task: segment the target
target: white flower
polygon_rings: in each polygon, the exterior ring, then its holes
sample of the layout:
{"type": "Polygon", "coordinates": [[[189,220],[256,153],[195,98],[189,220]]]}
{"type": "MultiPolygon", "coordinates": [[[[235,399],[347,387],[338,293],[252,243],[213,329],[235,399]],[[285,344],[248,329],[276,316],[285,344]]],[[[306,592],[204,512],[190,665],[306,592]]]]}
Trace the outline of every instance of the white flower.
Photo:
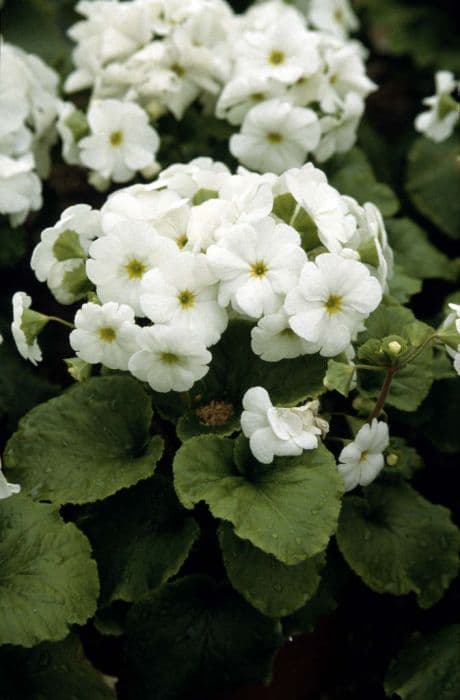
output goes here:
{"type": "Polygon", "coordinates": [[[311,109],[296,107],[286,101],[278,99],[272,99],[253,107],[246,115],[241,129],[241,133],[233,135],[230,140],[230,150],[232,154],[248,167],[263,172],[273,172],[279,174],[291,167],[300,166],[305,160],[308,152],[313,151],[318,145],[320,138],[320,128],[317,116],[311,109]]]}
{"type": "Polygon", "coordinates": [[[220,162],[214,161],[210,158],[201,157],[193,160],[186,164],[175,164],[170,166],[161,172],[156,183],[156,187],[166,187],[173,190],[180,196],[192,199],[199,190],[218,191],[221,186],[231,175],[227,166],[220,162]]]}
{"type": "Polygon", "coordinates": [[[216,107],[216,116],[222,119],[226,119],[233,125],[241,124],[248,111],[253,107],[260,103],[282,95],[285,90],[285,86],[281,83],[269,77],[257,74],[244,75],[238,76],[231,80],[224,88],[219,97],[216,107]]]}
{"type": "Polygon", "coordinates": [[[137,105],[114,100],[93,101],[88,111],[88,123],[92,133],[79,141],[81,163],[95,171],[104,178],[111,179],[115,182],[124,182],[130,179],[135,172],[151,166],[155,164],[155,158],[159,145],[159,138],[157,132],[149,126],[147,114],[137,105]]]}
{"type": "Polygon", "coordinates": [[[12,226],[18,225],[24,222],[30,210],[39,210],[42,204],[41,185],[39,177],[33,172],[34,162],[31,154],[26,155],[19,159],[14,159],[4,155],[0,154],[0,214],[9,215],[12,226]]]}
{"type": "Polygon", "coordinates": [[[450,303],[448,305],[452,312],[446,318],[440,327],[441,335],[443,330],[454,337],[450,339],[450,344],[445,346],[446,351],[453,360],[453,367],[460,376],[460,341],[456,348],[454,347],[455,339],[454,333],[460,334],[460,304],[450,303]]]}
{"type": "Polygon", "coordinates": [[[177,248],[173,242],[156,234],[154,229],[147,224],[139,221],[118,221],[111,229],[108,234],[99,238],[92,243],[89,252],[90,257],[86,264],[86,270],[88,277],[96,286],[98,296],[102,302],[116,301],[131,306],[137,315],[143,315],[139,301],[142,279],[147,272],[157,266],[166,256],[175,252],[177,248]]]}
{"type": "Polygon", "coordinates": [[[389,443],[389,433],[387,424],[374,418],[371,424],[366,424],[358,431],[353,442],[344,447],[339,456],[338,470],[343,478],[346,491],[350,491],[358,485],[367,486],[377,477],[384,465],[383,453],[389,443]]]}
{"type": "Polygon", "coordinates": [[[67,208],[62,214],[58,222],[52,227],[47,228],[42,232],[40,241],[34,249],[31,259],[31,266],[40,282],[46,281],[50,290],[59,302],[65,304],[73,303],[84,295],[84,291],[80,294],[74,294],[63,286],[66,272],[77,268],[86,259],[92,240],[101,234],[100,212],[92,209],[89,205],[79,204],[67,208]]]}
{"type": "Polygon", "coordinates": [[[1,460],[0,463],[0,500],[5,499],[14,494],[19,493],[21,489],[20,485],[16,484],[9,483],[6,479],[2,471],[1,466],[1,460]]]}
{"type": "Polygon", "coordinates": [[[69,127],[69,120],[78,113],[73,103],[61,101],[58,105],[58,118],[56,126],[62,142],[62,156],[66,163],[74,165],[81,165],[80,157],[79,144],[76,139],[74,131],[69,127]]]}
{"type": "Polygon", "coordinates": [[[209,369],[208,365],[212,358],[211,354],[206,348],[201,338],[197,337],[188,330],[162,325],[142,328],[138,339],[141,350],[134,354],[129,362],[129,370],[138,379],[148,382],[153,390],[164,393],[172,390],[180,392],[188,391],[196,381],[204,377],[209,369]]]}
{"type": "Polygon", "coordinates": [[[75,315],[75,329],[70,333],[69,342],[78,357],[91,364],[100,363],[111,369],[127,370],[130,357],[140,348],[137,342],[139,327],[135,325],[134,313],[131,307],[113,302],[109,302],[101,306],[94,303],[85,303],[75,315]]]}
{"type": "Polygon", "coordinates": [[[353,13],[348,0],[312,0],[310,6],[308,14],[308,19],[314,27],[332,34],[341,38],[346,39],[349,33],[358,29],[359,25],[356,15],[353,13]]]}
{"type": "Polygon", "coordinates": [[[189,252],[178,253],[160,264],[160,269],[152,270],[145,275],[142,281],[142,292],[140,298],[141,307],[146,316],[155,322],[186,329],[200,337],[206,346],[216,344],[228,323],[228,314],[217,302],[218,287],[216,276],[211,272],[207,258],[203,254],[195,255],[189,252]]]}
{"type": "Polygon", "coordinates": [[[359,123],[364,111],[364,101],[360,96],[352,92],[346,95],[342,106],[337,105],[337,113],[320,117],[321,136],[321,140],[314,152],[315,157],[320,163],[326,160],[336,153],[342,153],[348,151],[354,144],[356,140],[356,134],[359,123]]]}
{"type": "Polygon", "coordinates": [[[379,304],[382,297],[382,290],[378,281],[370,275],[366,267],[358,261],[345,259],[337,254],[320,254],[313,262],[308,262],[304,265],[297,288],[288,293],[285,303],[285,308],[290,317],[289,323],[294,332],[311,344],[310,352],[318,352],[325,357],[332,357],[345,350],[357,332],[363,328],[362,323],[379,304]]]}
{"type": "Polygon", "coordinates": [[[314,167],[310,162],[300,169],[293,169],[286,172],[275,186],[274,190],[276,195],[289,192],[310,217],[317,230],[317,234],[321,243],[331,252],[339,252],[345,242],[349,240],[353,234],[356,227],[356,221],[349,213],[345,202],[337,190],[328,184],[326,176],[322,171],[314,167]]]}
{"type": "Polygon", "coordinates": [[[245,394],[243,398],[243,406],[244,410],[241,416],[241,424],[244,435],[249,439],[251,451],[257,460],[264,464],[272,463],[274,456],[298,456],[305,450],[317,449],[319,442],[319,438],[327,432],[329,428],[328,423],[318,417],[319,402],[315,400],[297,408],[283,408],[273,406],[267,391],[261,387],[252,387],[245,394]]]}
{"type": "Polygon", "coordinates": [[[350,92],[354,93],[363,98],[375,90],[377,86],[367,77],[361,53],[361,46],[356,42],[344,42],[332,37],[325,37],[322,43],[322,49],[326,66],[326,74],[327,82],[323,82],[319,98],[321,109],[326,112],[334,113],[350,92]]]}
{"type": "Polygon", "coordinates": [[[300,270],[306,259],[306,255],[300,246],[300,237],[295,230],[284,224],[276,224],[273,219],[267,218],[252,225],[244,224],[229,227],[216,244],[208,247],[207,256],[213,270],[221,281],[218,298],[219,303],[224,306],[231,302],[234,309],[240,313],[256,318],[266,314],[274,313],[279,307],[285,294],[297,283],[300,270]]]}
{"type": "Polygon", "coordinates": [[[35,365],[42,360],[42,354],[37,341],[35,337],[30,343],[27,338],[23,328],[23,318],[24,312],[30,308],[32,301],[31,297],[23,292],[18,291],[14,294],[12,299],[13,307],[13,321],[11,325],[11,331],[19,353],[24,359],[29,360],[35,365]]]}
{"type": "Polygon", "coordinates": [[[453,74],[449,71],[438,71],[435,75],[435,80],[436,94],[423,100],[423,104],[429,107],[430,109],[418,115],[415,121],[415,126],[416,130],[423,133],[429,138],[436,142],[440,142],[448,138],[452,133],[460,117],[460,103],[453,98],[452,93],[455,91],[458,96],[459,83],[455,79],[453,74]]]}
{"type": "Polygon", "coordinates": [[[275,313],[264,316],[259,320],[257,326],[252,329],[251,334],[251,347],[254,353],[260,356],[264,361],[273,362],[277,362],[284,359],[296,358],[309,352],[309,344],[297,335],[291,328],[289,324],[289,318],[284,309],[282,308],[275,313]]]}

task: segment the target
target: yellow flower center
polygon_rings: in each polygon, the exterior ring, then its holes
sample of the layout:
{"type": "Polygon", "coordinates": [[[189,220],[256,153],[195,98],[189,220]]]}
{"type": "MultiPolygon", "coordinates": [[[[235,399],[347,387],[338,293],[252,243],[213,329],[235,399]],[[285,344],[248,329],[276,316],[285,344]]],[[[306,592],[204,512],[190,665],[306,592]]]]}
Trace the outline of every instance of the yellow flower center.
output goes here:
{"type": "Polygon", "coordinates": [[[329,314],[331,315],[341,311],[342,305],[342,297],[335,295],[331,294],[327,300],[324,304],[329,314]]]}
{"type": "Polygon", "coordinates": [[[369,453],[367,452],[369,451],[363,451],[359,459],[359,463],[363,463],[367,458],[369,453]]]}
{"type": "Polygon", "coordinates": [[[262,102],[265,98],[265,97],[264,93],[260,92],[255,92],[257,93],[253,93],[250,95],[250,99],[254,102],[262,102]]]}
{"type": "Polygon", "coordinates": [[[274,65],[278,65],[284,62],[285,58],[285,53],[279,50],[273,50],[269,55],[268,59],[271,64],[274,65]]]}
{"type": "Polygon", "coordinates": [[[266,139],[271,143],[281,143],[283,140],[283,135],[278,132],[270,132],[266,134],[266,139]]]}
{"type": "Polygon", "coordinates": [[[251,265],[251,275],[254,277],[262,277],[268,272],[268,268],[265,263],[264,261],[258,261],[251,265]]]}
{"type": "Polygon", "coordinates": [[[166,364],[175,364],[179,362],[179,358],[176,354],[167,352],[162,352],[160,356],[162,362],[166,364]]]}
{"type": "Polygon", "coordinates": [[[179,302],[182,308],[190,308],[194,306],[195,295],[188,290],[184,290],[178,293],[178,298],[179,302]]]}
{"type": "Polygon", "coordinates": [[[179,77],[183,77],[183,76],[185,73],[185,69],[179,64],[176,63],[171,66],[171,70],[179,77]]]}
{"type": "Polygon", "coordinates": [[[132,279],[141,279],[146,270],[145,264],[141,261],[136,259],[132,259],[125,265],[125,269],[129,278],[132,279]]]}
{"type": "Polygon", "coordinates": [[[99,330],[99,336],[101,340],[108,343],[112,343],[116,338],[116,334],[115,330],[111,327],[101,327],[99,330]]]}
{"type": "Polygon", "coordinates": [[[123,132],[120,130],[116,131],[115,131],[110,134],[110,142],[112,146],[116,147],[120,145],[123,141],[123,132]]]}
{"type": "Polygon", "coordinates": [[[176,242],[178,246],[180,249],[184,248],[188,241],[186,234],[183,234],[176,238],[176,242]]]}

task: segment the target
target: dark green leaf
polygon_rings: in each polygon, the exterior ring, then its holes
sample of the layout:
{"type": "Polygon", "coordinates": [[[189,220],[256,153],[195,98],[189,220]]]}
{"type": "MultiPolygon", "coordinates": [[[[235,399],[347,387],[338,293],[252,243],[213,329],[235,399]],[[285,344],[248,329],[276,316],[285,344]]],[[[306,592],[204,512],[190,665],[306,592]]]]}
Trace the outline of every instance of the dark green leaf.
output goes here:
{"type": "Polygon", "coordinates": [[[8,442],[5,452],[5,464],[9,468],[12,479],[22,484],[23,490],[36,500],[49,500],[55,503],[85,503],[102,499],[151,475],[162,452],[162,439],[158,436],[151,439],[149,433],[152,413],[149,399],[139,383],[133,379],[121,375],[90,379],[73,387],[62,395],[35,408],[21,420],[18,430],[8,442]]]}

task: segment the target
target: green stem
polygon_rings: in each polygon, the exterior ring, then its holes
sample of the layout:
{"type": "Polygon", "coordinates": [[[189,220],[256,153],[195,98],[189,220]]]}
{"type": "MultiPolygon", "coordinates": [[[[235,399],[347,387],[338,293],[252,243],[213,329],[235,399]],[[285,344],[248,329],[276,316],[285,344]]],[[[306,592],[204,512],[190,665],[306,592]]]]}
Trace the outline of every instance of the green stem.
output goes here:
{"type": "Polygon", "coordinates": [[[388,368],[386,366],[368,365],[356,364],[355,366],[356,370],[373,371],[384,371],[388,368]]]}
{"type": "Polygon", "coordinates": [[[406,358],[399,368],[400,369],[408,364],[418,357],[426,348],[430,344],[438,339],[437,334],[433,334],[435,335],[430,336],[417,348],[406,358]]]}
{"type": "Polygon", "coordinates": [[[390,366],[387,370],[384,382],[381,389],[379,396],[373,409],[368,419],[368,423],[372,423],[373,419],[379,417],[382,411],[390,390],[392,382],[394,375],[397,371],[397,369],[390,366]]]}
{"type": "Polygon", "coordinates": [[[75,329],[75,325],[58,317],[52,316],[48,316],[48,321],[53,321],[72,329],[75,329]]]}

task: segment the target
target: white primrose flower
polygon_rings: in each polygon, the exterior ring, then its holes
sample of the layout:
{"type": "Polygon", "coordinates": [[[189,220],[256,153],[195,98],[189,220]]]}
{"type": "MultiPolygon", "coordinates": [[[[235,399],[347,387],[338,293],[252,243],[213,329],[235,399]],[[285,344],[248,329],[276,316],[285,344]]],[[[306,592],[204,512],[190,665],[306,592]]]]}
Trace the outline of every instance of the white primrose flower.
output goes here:
{"type": "Polygon", "coordinates": [[[30,342],[30,338],[28,339],[23,328],[23,318],[24,312],[30,308],[32,301],[31,297],[23,292],[19,291],[14,294],[12,299],[13,309],[13,321],[11,325],[11,331],[18,351],[23,358],[30,361],[35,365],[42,360],[42,353],[37,341],[36,337],[30,342]]]}
{"type": "Polygon", "coordinates": [[[285,84],[266,76],[255,74],[237,76],[227,83],[220,95],[216,105],[216,116],[222,119],[227,119],[232,125],[238,125],[242,123],[246,115],[250,109],[260,103],[282,95],[285,91],[285,84]]]}
{"type": "Polygon", "coordinates": [[[259,320],[257,325],[251,330],[251,347],[254,353],[260,356],[264,361],[273,362],[277,362],[283,359],[288,359],[295,358],[308,353],[310,345],[296,334],[291,328],[289,324],[289,317],[283,307],[275,313],[264,316],[259,320]]]}
{"type": "Polygon", "coordinates": [[[6,499],[12,495],[19,493],[21,489],[20,485],[16,484],[9,483],[6,479],[2,471],[1,464],[0,460],[0,500],[6,499]]]}
{"type": "Polygon", "coordinates": [[[109,302],[101,306],[94,303],[85,303],[75,315],[75,329],[70,333],[69,342],[78,357],[91,364],[101,363],[111,369],[127,370],[130,357],[139,349],[137,339],[140,329],[135,323],[134,312],[130,306],[113,302],[109,302]]]}
{"type": "MultiPolygon", "coordinates": [[[[446,318],[442,324],[440,330],[449,332],[450,333],[456,332],[460,337],[460,304],[450,303],[448,305],[452,312],[446,318]]],[[[456,372],[460,375],[460,341],[456,348],[449,345],[445,345],[446,352],[453,360],[453,365],[456,372]]]]}
{"type": "Polygon", "coordinates": [[[149,223],[156,227],[157,223],[170,214],[183,207],[188,202],[172,190],[158,189],[155,183],[137,184],[122,188],[110,194],[101,209],[104,231],[110,230],[111,222],[116,222],[120,220],[136,220],[149,223]]]}
{"type": "Polygon", "coordinates": [[[141,284],[144,275],[150,270],[158,266],[167,256],[175,253],[177,248],[174,242],[164,237],[157,235],[154,229],[148,224],[138,221],[118,221],[111,227],[110,232],[94,241],[89,250],[90,257],[86,263],[86,272],[88,277],[96,286],[97,295],[102,302],[116,301],[131,306],[137,315],[143,315],[140,304],[141,284]]]}
{"type": "Polygon", "coordinates": [[[220,280],[218,300],[223,307],[230,303],[237,312],[256,318],[277,311],[286,293],[296,285],[301,268],[306,259],[306,254],[300,246],[300,237],[293,228],[284,224],[276,224],[272,218],[266,218],[252,225],[246,224],[235,225],[223,230],[218,243],[210,246],[206,254],[213,270],[220,280]]]}
{"type": "Polygon", "coordinates": [[[236,42],[235,51],[238,72],[243,74],[252,71],[261,76],[274,79],[284,83],[291,84],[305,74],[310,75],[316,72],[321,64],[318,51],[319,40],[315,33],[310,32],[300,23],[293,23],[286,19],[281,17],[276,24],[266,28],[262,31],[249,31],[244,33],[240,40],[236,42]]]}
{"type": "Polygon", "coordinates": [[[329,428],[328,423],[318,416],[319,402],[315,400],[295,408],[285,408],[273,406],[267,391],[261,387],[252,387],[245,394],[243,398],[243,412],[241,416],[241,424],[244,435],[249,439],[251,452],[258,461],[264,464],[272,463],[274,456],[298,456],[305,450],[310,450],[318,447],[320,437],[327,433],[329,428]]]}
{"type": "Polygon", "coordinates": [[[349,33],[356,31],[359,27],[359,22],[350,5],[348,0],[311,0],[307,18],[310,23],[316,28],[324,31],[343,39],[347,38],[349,33]]]}
{"type": "Polygon", "coordinates": [[[213,161],[211,158],[201,157],[193,160],[186,164],[174,164],[161,171],[155,185],[157,188],[166,187],[176,192],[179,196],[191,199],[199,190],[218,191],[220,187],[231,175],[230,171],[226,165],[217,161],[213,161]]]}
{"type": "Polygon", "coordinates": [[[130,179],[136,172],[154,165],[159,145],[159,138],[157,132],[149,124],[146,112],[136,104],[109,99],[94,101],[88,111],[88,123],[91,130],[90,135],[82,139],[79,143],[81,163],[93,170],[102,178],[116,182],[124,182],[130,179]]]}
{"type": "Polygon", "coordinates": [[[142,328],[138,339],[141,349],[132,356],[129,362],[129,371],[137,378],[148,383],[153,390],[163,393],[174,391],[182,392],[189,390],[196,381],[204,377],[209,369],[208,365],[212,358],[211,354],[206,348],[201,338],[195,335],[186,329],[158,324],[154,326],[142,328]]]}
{"type": "Polygon", "coordinates": [[[327,80],[323,82],[319,99],[321,109],[326,112],[335,113],[336,109],[343,103],[348,93],[353,93],[364,98],[377,89],[376,85],[366,74],[362,56],[362,46],[356,42],[344,42],[331,36],[323,38],[322,51],[326,66],[325,76],[327,80]]]}
{"type": "Polygon", "coordinates": [[[230,152],[245,165],[250,168],[263,172],[272,172],[280,174],[290,167],[299,166],[306,161],[307,154],[317,148],[320,138],[320,125],[315,112],[308,108],[296,107],[286,101],[279,99],[273,99],[262,103],[249,110],[242,124],[241,133],[233,135],[230,140],[230,152]]]}
{"type": "Polygon", "coordinates": [[[160,323],[189,330],[201,338],[206,346],[214,345],[220,338],[228,323],[228,314],[217,302],[218,289],[217,278],[211,271],[208,261],[203,254],[195,255],[189,252],[180,252],[160,263],[160,268],[147,272],[142,281],[142,292],[140,298],[141,307],[146,316],[155,323],[160,323]]]}
{"type": "Polygon", "coordinates": [[[0,214],[9,215],[11,226],[17,226],[24,222],[29,212],[40,209],[42,202],[40,179],[34,171],[34,163],[31,153],[20,158],[14,159],[0,153],[0,214]]]}
{"type": "Polygon", "coordinates": [[[47,283],[51,292],[60,303],[67,304],[73,303],[86,294],[84,290],[79,294],[65,286],[65,273],[78,269],[80,265],[83,277],[85,261],[92,241],[101,234],[101,214],[86,204],[79,204],[67,208],[62,214],[58,222],[52,227],[47,228],[42,232],[40,241],[34,249],[31,259],[31,266],[38,280],[47,283]]]}
{"type": "Polygon", "coordinates": [[[459,83],[450,71],[438,71],[435,75],[435,85],[436,91],[435,95],[425,98],[422,103],[430,109],[416,116],[415,123],[415,129],[436,142],[441,142],[448,138],[452,133],[456,125],[460,118],[460,103],[452,95],[453,92],[458,98],[459,92],[459,83]]]}
{"type": "Polygon", "coordinates": [[[353,234],[356,227],[356,222],[353,216],[349,214],[346,203],[337,190],[328,184],[327,178],[324,172],[314,167],[310,162],[299,169],[292,169],[283,174],[274,188],[274,195],[290,193],[296,201],[307,213],[316,227],[319,240],[330,252],[338,253],[353,234]]]}
{"type": "Polygon", "coordinates": [[[321,136],[321,140],[314,152],[315,157],[319,163],[328,159],[336,153],[342,153],[347,151],[352,148],[356,140],[356,134],[359,123],[364,112],[364,100],[357,94],[350,92],[345,97],[342,105],[337,104],[337,111],[333,114],[327,114],[320,118],[321,136]]]}
{"type": "Polygon", "coordinates": [[[323,356],[332,357],[344,351],[358,332],[363,329],[362,323],[379,304],[382,298],[382,290],[378,281],[372,277],[366,267],[360,262],[343,258],[339,255],[327,253],[316,257],[315,262],[308,262],[304,265],[297,287],[289,292],[285,301],[285,308],[290,317],[289,322],[292,329],[302,338],[311,344],[309,353],[318,352],[323,356]]]}
{"type": "Polygon", "coordinates": [[[353,442],[344,447],[339,456],[338,469],[344,481],[346,491],[350,491],[358,485],[367,486],[376,478],[384,466],[384,458],[383,453],[389,443],[389,432],[387,424],[374,418],[371,424],[365,424],[357,433],[353,442]]]}

